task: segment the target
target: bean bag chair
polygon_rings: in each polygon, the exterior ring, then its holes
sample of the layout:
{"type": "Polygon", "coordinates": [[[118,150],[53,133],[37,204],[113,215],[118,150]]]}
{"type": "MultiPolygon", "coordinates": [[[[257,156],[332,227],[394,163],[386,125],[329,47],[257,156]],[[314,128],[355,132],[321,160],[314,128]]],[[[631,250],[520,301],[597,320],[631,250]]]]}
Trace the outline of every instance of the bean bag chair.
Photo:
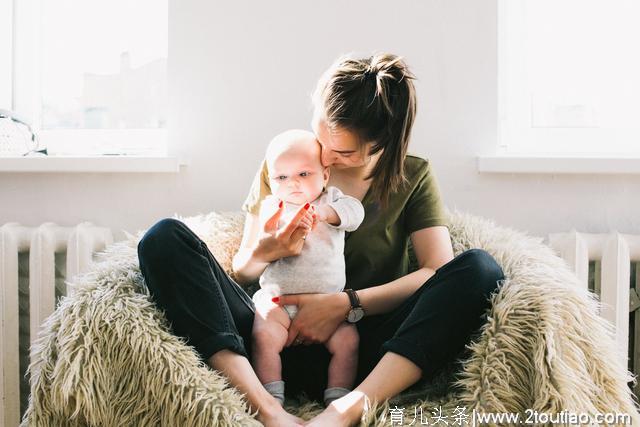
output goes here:
{"type": "MultiPolygon", "coordinates": [[[[628,385],[636,380],[620,362],[620,351],[612,338],[611,325],[598,315],[599,302],[596,296],[579,286],[577,278],[542,240],[465,213],[448,213],[451,238],[456,255],[472,247],[487,250],[501,264],[507,279],[492,297],[487,321],[462,354],[429,383],[422,382],[393,399],[375,406],[363,415],[362,425],[387,426],[393,423],[433,425],[437,417],[453,425],[470,424],[474,411],[485,413],[539,414],[624,413],[630,416],[634,424],[640,422],[637,402],[628,385]]],[[[136,248],[142,232],[107,247],[90,272],[69,282],[70,291],[46,321],[31,348],[29,404],[21,425],[27,426],[238,426],[261,425],[249,412],[244,398],[218,373],[202,363],[193,348],[171,333],[168,321],[152,301],[139,270],[136,248]]],[[[202,215],[181,219],[205,241],[216,258],[228,272],[241,237],[244,214],[235,212],[202,215]]],[[[306,419],[323,410],[320,404],[302,398],[285,402],[288,410],[306,419]]],[[[503,420],[492,424],[507,425],[503,420]]]]}

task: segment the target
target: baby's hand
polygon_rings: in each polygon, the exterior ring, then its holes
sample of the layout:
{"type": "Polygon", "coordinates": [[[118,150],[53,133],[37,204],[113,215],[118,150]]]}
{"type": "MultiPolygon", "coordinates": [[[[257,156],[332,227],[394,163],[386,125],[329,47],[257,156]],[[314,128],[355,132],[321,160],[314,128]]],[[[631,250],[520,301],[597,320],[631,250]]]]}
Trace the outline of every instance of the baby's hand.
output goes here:
{"type": "Polygon", "coordinates": [[[336,211],[331,207],[327,205],[323,205],[321,206],[317,206],[315,210],[319,221],[325,222],[334,225],[340,225],[341,221],[336,211]]]}

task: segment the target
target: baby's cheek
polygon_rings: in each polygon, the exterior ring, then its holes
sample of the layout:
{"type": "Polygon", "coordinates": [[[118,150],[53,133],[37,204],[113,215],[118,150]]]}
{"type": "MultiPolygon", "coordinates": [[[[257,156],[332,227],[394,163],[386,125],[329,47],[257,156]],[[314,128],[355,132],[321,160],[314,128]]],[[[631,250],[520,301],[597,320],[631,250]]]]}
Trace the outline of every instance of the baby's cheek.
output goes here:
{"type": "Polygon", "coordinates": [[[312,196],[316,196],[316,197],[320,195],[324,186],[324,182],[321,180],[315,180],[314,182],[310,182],[307,186],[308,192],[308,194],[312,196]]]}

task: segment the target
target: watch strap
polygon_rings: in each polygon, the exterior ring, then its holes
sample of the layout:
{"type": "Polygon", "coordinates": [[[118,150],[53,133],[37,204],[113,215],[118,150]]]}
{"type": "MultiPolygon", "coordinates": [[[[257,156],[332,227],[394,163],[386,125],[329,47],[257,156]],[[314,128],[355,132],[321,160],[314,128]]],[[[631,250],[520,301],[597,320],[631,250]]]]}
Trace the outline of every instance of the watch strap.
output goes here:
{"type": "Polygon", "coordinates": [[[346,292],[350,300],[350,302],[352,309],[356,308],[361,307],[361,304],[358,296],[356,292],[352,289],[345,289],[344,291],[346,292]]]}

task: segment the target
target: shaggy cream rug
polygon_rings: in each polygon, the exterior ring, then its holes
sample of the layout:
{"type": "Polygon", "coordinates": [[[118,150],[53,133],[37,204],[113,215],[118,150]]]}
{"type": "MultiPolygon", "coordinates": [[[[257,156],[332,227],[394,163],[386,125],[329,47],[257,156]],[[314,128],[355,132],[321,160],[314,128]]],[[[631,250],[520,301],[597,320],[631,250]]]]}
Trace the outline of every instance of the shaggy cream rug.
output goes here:
{"type": "MultiPolygon", "coordinates": [[[[488,321],[460,361],[445,369],[434,382],[416,387],[367,413],[363,418],[363,425],[388,426],[402,418],[403,424],[433,425],[438,414],[447,417],[448,425],[463,425],[462,420],[471,421],[472,411],[527,414],[527,410],[550,414],[569,413],[629,413],[635,425],[640,421],[635,400],[627,384],[634,380],[620,360],[608,323],[597,315],[598,301],[592,294],[582,289],[563,261],[539,240],[467,214],[453,213],[450,217],[450,230],[456,254],[470,248],[482,248],[492,254],[503,268],[508,280],[492,298],[493,305],[488,314],[488,321]]],[[[90,273],[76,279],[72,285],[73,292],[62,300],[54,313],[48,318],[31,350],[31,392],[28,409],[23,419],[23,426],[132,426],[163,425],[167,426],[260,425],[246,410],[247,406],[241,396],[218,374],[201,363],[192,348],[170,333],[166,319],[150,300],[138,267],[136,248],[139,234],[109,247],[90,273]]],[[[243,220],[241,213],[213,214],[183,219],[209,246],[215,256],[228,271],[232,256],[239,243],[243,220]]],[[[322,410],[318,404],[302,401],[289,403],[288,409],[306,419],[322,410]]]]}

